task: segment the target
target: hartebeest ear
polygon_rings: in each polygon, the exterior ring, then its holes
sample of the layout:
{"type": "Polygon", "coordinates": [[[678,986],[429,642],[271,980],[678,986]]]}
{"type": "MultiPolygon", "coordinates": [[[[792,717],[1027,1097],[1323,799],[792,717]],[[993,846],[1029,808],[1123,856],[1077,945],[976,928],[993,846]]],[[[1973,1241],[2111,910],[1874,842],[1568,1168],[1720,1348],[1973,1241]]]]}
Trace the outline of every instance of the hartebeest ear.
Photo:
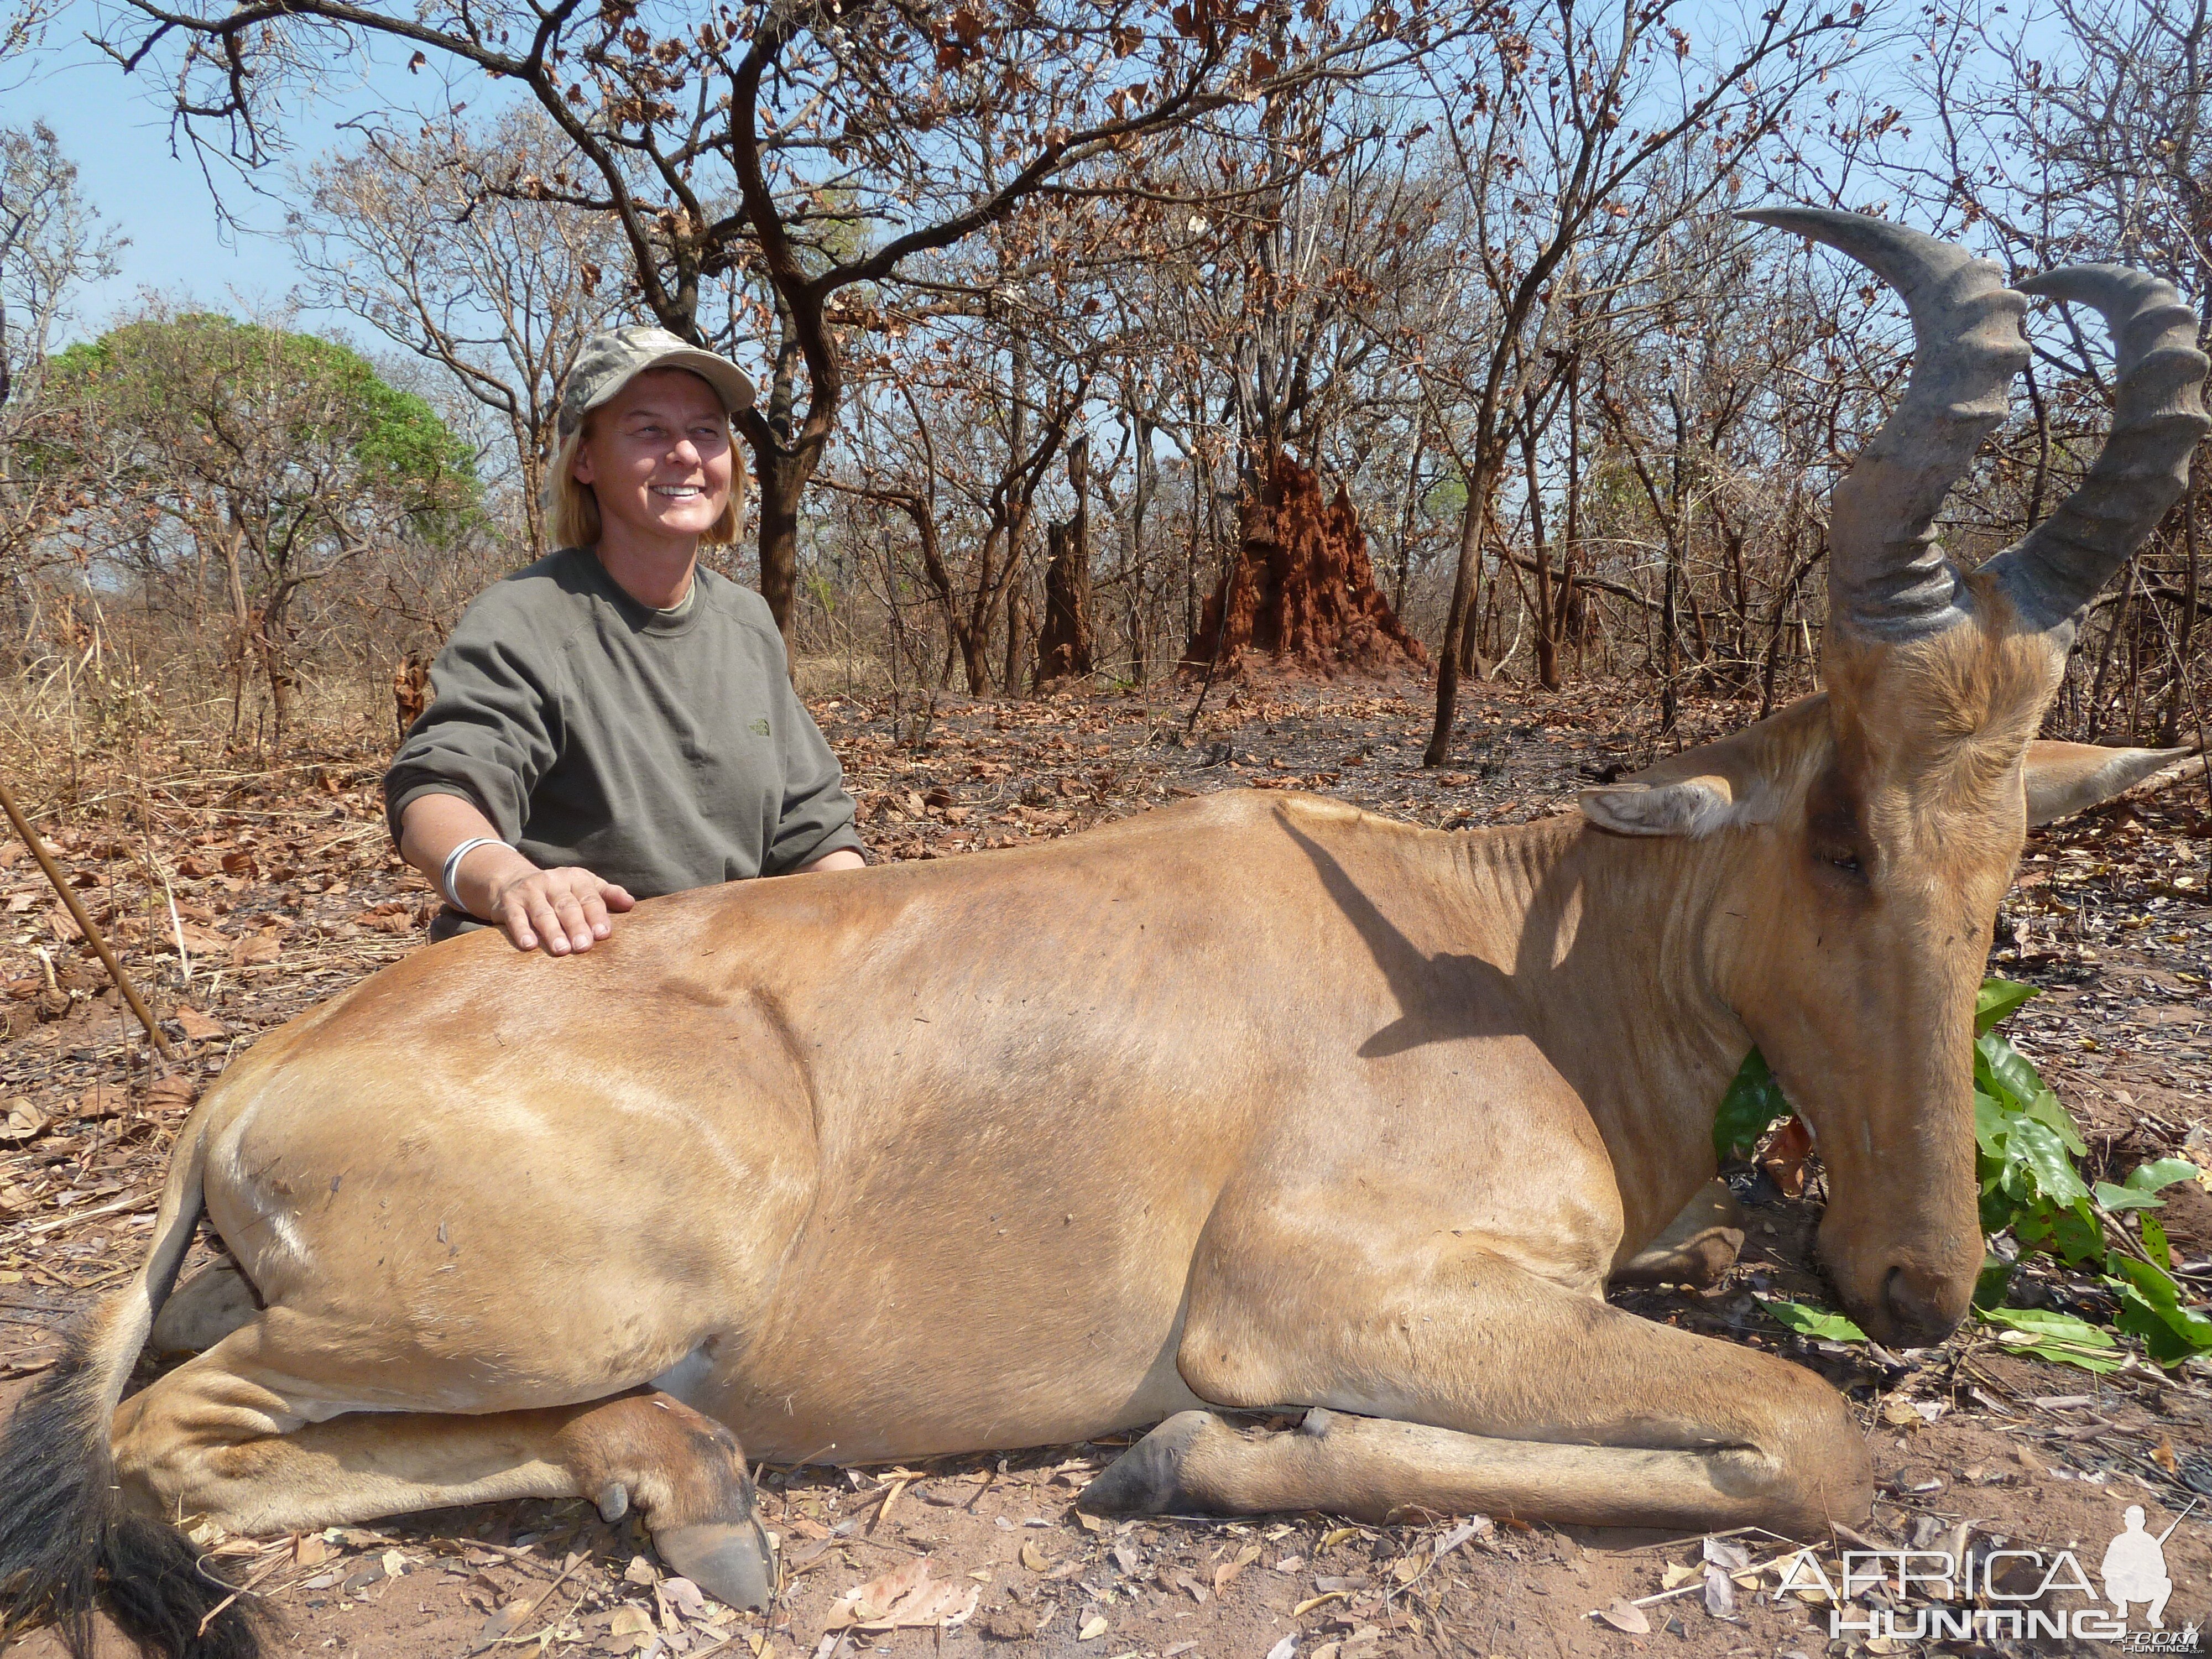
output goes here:
{"type": "Polygon", "coordinates": [[[1777,812],[1777,794],[1766,774],[1760,749],[1741,734],[1687,751],[1612,784],[1582,791],[1577,802],[1583,815],[1600,828],[1625,835],[1705,836],[1727,828],[1771,822],[1777,812]]]}
{"type": "Polygon", "coordinates": [[[2027,818],[2031,824],[2047,823],[2109,800],[2156,773],[2198,752],[2191,746],[2158,750],[2108,747],[2060,742],[2035,741],[2029,744],[2023,765],[2027,818]]]}

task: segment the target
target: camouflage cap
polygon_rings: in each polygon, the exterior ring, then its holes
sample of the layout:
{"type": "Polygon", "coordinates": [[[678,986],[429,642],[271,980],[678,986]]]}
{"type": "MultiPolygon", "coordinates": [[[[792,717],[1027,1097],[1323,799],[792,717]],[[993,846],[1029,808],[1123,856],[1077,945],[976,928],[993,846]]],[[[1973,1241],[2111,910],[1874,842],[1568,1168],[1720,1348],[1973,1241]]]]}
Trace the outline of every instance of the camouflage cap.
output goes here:
{"type": "Polygon", "coordinates": [[[653,325],[632,325],[602,332],[586,342],[564,382],[557,420],[558,436],[564,441],[580,429],[586,414],[611,399],[635,375],[653,368],[680,368],[698,375],[716,391],[726,411],[733,415],[753,406],[755,394],[752,384],[742,370],[724,356],[691,345],[668,331],[653,325]]]}

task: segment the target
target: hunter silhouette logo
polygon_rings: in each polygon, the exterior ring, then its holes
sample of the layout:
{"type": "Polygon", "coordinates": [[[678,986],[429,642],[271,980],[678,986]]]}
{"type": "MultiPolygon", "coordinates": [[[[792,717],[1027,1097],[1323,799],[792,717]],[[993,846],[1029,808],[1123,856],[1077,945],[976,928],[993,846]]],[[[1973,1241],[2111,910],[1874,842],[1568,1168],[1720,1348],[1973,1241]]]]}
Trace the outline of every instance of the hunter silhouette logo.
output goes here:
{"type": "Polygon", "coordinates": [[[2106,1596],[2124,1621],[2128,1618],[2130,1604],[2140,1601],[2147,1604],[2145,1620],[2154,1630],[2164,1628],[2161,1615],[2173,1588],[2164,1561],[2163,1544],[2179,1523],[2179,1517],[2161,1534],[2154,1538],[2144,1530],[2144,1512],[2140,1506],[2129,1506],[2124,1516],[2124,1528],[2108,1546],[2100,1565],[2106,1596]]]}
{"type": "Polygon", "coordinates": [[[1977,1547],[1959,1558],[1948,1550],[1901,1549],[1844,1552],[1839,1581],[1832,1581],[1809,1549],[1789,1559],[1776,1594],[1815,1590],[1829,1603],[1829,1635],[1886,1638],[1903,1641],[2066,1638],[2115,1643],[2133,1652],[2194,1653],[2201,1652],[2197,1625],[2167,1632],[2161,1620],[2174,1586],[2165,1563],[2164,1545],[2197,1504],[2194,1499],[2161,1534],[2149,1534],[2141,1506],[2130,1506],[2100,1563],[2106,1605],[2074,1551],[1977,1547]],[[2130,1628],[2130,1608],[2140,1607],[2146,1629],[2130,1628]],[[2075,1605],[2061,1604],[2063,1595],[2079,1598],[2075,1605]],[[1924,1604],[1907,1608],[1895,1604],[1913,1600],[1924,1604]]]}

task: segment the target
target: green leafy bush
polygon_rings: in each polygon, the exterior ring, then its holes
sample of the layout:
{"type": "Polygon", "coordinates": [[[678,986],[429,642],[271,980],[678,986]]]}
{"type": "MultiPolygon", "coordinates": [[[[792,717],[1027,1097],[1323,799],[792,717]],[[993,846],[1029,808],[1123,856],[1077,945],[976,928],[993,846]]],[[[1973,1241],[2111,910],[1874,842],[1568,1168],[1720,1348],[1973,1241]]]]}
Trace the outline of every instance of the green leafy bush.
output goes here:
{"type": "MultiPolygon", "coordinates": [[[[2117,1328],[2140,1340],[2152,1359],[2170,1366],[2192,1355],[2212,1352],[2212,1317],[2184,1304],[2164,1231],[2154,1214],[2161,1189],[2200,1173],[2186,1159],[2162,1158],[2136,1169],[2123,1184],[2085,1182],[2075,1161],[2087,1148],[2071,1117],[2033,1065],[1994,1028],[2039,992],[2030,986],[1991,977],[1980,988],[1975,1018],[1974,1102],[1979,1206],[1983,1227],[1992,1236],[2009,1231],[2024,1252],[2044,1252],[2098,1273],[2118,1302],[2117,1328]],[[2130,1212],[2140,1212],[2138,1239],[2118,1219],[2130,1212]]],[[[1973,1307],[2008,1348],[2099,1372],[2119,1369],[2124,1356],[2112,1334],[2070,1314],[2003,1307],[2014,1266],[1992,1255],[1976,1287],[1973,1307]]],[[[1759,1051],[1754,1047],[1725,1092],[1717,1114],[1713,1141],[1721,1158],[1747,1155],[1771,1125],[1791,1110],[1759,1051]]],[[[1844,1340],[1849,1321],[1795,1304],[1768,1302],[1766,1310],[1791,1328],[1844,1340]]]]}
{"type": "Polygon", "coordinates": [[[1792,1110],[1758,1047],[1753,1046],[1726,1091],[1717,1114],[1713,1136],[1717,1155],[1722,1159],[1748,1157],[1773,1123],[1791,1115],[1792,1110]]]}

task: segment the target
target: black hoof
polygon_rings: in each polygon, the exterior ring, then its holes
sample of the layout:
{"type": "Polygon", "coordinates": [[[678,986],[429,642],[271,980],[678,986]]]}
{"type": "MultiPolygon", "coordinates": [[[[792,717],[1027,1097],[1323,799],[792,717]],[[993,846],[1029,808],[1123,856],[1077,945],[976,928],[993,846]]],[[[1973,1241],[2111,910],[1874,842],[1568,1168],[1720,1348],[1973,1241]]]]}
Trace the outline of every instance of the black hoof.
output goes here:
{"type": "Polygon", "coordinates": [[[1210,1413],[1190,1409],[1167,1419],[1089,1483],[1077,1497],[1079,1507],[1097,1514],[1127,1515],[1187,1512],[1194,1507],[1185,1493],[1180,1478],[1182,1462],[1191,1444],[1214,1423],[1210,1413]]]}
{"type": "Polygon", "coordinates": [[[777,1584],[775,1554],[757,1520],[749,1519],[734,1522],[711,1522],[655,1529],[653,1535],[656,1549],[666,1565],[721,1602],[734,1608],[769,1608],[777,1584]]]}

